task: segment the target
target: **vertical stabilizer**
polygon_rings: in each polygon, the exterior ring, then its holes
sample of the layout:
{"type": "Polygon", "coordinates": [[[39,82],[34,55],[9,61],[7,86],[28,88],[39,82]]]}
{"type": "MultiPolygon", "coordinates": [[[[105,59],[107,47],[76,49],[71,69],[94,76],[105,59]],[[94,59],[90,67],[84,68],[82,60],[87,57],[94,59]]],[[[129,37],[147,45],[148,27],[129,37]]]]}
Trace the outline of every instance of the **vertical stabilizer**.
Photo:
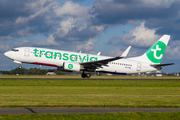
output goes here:
{"type": "Polygon", "coordinates": [[[140,61],[148,62],[154,64],[160,64],[161,60],[162,60],[165,50],[170,39],[170,35],[163,35],[150,49],[145,52],[147,53],[145,53],[141,56],[134,58],[135,59],[142,60],[140,61]]]}

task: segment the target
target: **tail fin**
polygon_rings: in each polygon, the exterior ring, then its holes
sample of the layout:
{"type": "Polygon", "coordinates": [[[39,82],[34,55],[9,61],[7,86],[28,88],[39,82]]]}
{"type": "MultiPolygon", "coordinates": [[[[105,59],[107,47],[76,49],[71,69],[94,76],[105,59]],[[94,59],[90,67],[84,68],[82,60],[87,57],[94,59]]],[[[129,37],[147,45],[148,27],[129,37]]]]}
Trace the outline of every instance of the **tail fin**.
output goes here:
{"type": "Polygon", "coordinates": [[[145,53],[141,56],[134,58],[137,59],[138,59],[142,61],[147,62],[154,64],[160,64],[164,53],[168,43],[170,39],[170,35],[163,35],[150,49],[145,52],[147,53],[145,53]]]}

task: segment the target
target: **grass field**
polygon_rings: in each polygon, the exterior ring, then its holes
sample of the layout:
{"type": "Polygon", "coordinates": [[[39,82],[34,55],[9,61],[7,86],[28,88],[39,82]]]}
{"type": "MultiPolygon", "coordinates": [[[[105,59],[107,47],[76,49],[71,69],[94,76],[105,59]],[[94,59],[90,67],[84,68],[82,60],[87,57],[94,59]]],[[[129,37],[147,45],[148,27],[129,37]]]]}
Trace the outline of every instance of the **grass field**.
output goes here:
{"type": "Polygon", "coordinates": [[[55,119],[62,120],[179,120],[180,118],[180,112],[176,112],[158,113],[154,113],[136,112],[122,112],[120,113],[115,113],[97,114],[37,114],[23,115],[25,114],[19,115],[0,115],[0,119],[6,120],[26,120],[30,119],[37,120],[57,120],[55,119]]]}
{"type": "MultiPolygon", "coordinates": [[[[108,79],[106,80],[111,79],[161,79],[159,80],[164,79],[168,79],[166,80],[171,79],[178,80],[176,79],[180,80],[180,77],[176,77],[172,76],[173,77],[169,76],[159,77],[147,76],[149,77],[143,76],[91,76],[91,79],[108,79]]],[[[82,76],[75,76],[59,75],[54,76],[38,75],[1,75],[0,78],[17,78],[15,79],[20,78],[50,78],[48,79],[55,78],[73,78],[77,79],[76,78],[80,80],[82,80],[84,79],[80,77],[82,76]]]]}
{"type": "MultiPolygon", "coordinates": [[[[70,76],[72,77],[64,76],[0,76],[1,80],[0,81],[0,107],[180,107],[180,86],[179,77],[138,77],[116,76],[109,76],[111,77],[103,76],[102,77],[96,76],[91,77],[96,78],[108,79],[106,80],[84,80],[79,76],[70,76]],[[49,80],[8,80],[5,78],[49,78],[49,80]],[[77,80],[51,80],[51,78],[77,78],[77,80]],[[120,79],[118,78],[127,79],[135,79],[134,81],[108,80],[109,79],[120,79]],[[167,80],[146,80],[148,81],[136,80],[137,79],[165,79],[167,80]]],[[[130,120],[128,119],[135,120],[143,119],[150,120],[148,119],[179,120],[180,118],[180,112],[159,112],[155,113],[137,112],[122,112],[120,113],[92,114],[31,114],[27,115],[23,114],[17,115],[0,115],[0,119],[15,120],[33,119],[35,120],[44,119],[48,119],[81,120],[93,120],[101,119],[118,120],[130,120]]]]}
{"type": "MultiPolygon", "coordinates": [[[[69,80],[71,81],[65,80],[50,80],[52,79],[46,80],[6,80],[6,77],[4,75],[4,79],[0,81],[0,107],[150,107],[180,107],[180,83],[178,80],[168,81],[170,80],[156,81],[140,81],[136,80],[132,81],[110,80],[69,80]]],[[[33,78],[38,76],[27,76],[33,78]]],[[[16,77],[15,75],[10,77],[16,77]]],[[[176,80],[179,77],[175,77],[176,80]]],[[[22,77],[21,75],[17,77],[22,77]]]]}

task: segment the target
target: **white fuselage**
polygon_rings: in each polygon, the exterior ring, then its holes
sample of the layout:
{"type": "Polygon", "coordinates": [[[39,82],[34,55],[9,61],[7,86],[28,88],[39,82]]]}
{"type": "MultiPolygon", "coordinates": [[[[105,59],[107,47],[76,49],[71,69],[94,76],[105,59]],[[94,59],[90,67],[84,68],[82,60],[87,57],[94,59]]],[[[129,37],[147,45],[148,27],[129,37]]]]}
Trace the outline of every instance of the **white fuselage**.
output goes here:
{"type": "MultiPolygon", "coordinates": [[[[59,50],[48,49],[44,48],[24,47],[18,47],[20,48],[15,48],[17,49],[13,51],[9,51],[5,53],[6,56],[11,59],[18,63],[26,63],[44,65],[58,67],[62,67],[64,62],[73,62],[80,63],[85,62],[96,61],[110,58],[112,57],[96,55],[80,53],[76,52],[72,52],[59,50]]],[[[96,69],[95,71],[105,72],[110,73],[124,74],[128,74],[144,72],[156,71],[157,69],[153,67],[150,66],[150,63],[147,63],[143,61],[134,59],[135,58],[128,58],[124,59],[121,59],[109,62],[107,65],[108,66],[102,66],[96,69]]]]}

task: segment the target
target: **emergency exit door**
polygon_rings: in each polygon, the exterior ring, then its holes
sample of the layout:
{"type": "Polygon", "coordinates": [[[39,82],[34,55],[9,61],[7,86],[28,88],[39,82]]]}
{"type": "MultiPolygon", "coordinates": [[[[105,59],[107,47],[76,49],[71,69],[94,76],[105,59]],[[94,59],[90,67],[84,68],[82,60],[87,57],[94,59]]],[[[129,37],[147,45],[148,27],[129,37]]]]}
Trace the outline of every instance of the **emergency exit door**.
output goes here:
{"type": "Polygon", "coordinates": [[[140,71],[141,69],[141,63],[137,63],[137,71],[140,71]]]}

